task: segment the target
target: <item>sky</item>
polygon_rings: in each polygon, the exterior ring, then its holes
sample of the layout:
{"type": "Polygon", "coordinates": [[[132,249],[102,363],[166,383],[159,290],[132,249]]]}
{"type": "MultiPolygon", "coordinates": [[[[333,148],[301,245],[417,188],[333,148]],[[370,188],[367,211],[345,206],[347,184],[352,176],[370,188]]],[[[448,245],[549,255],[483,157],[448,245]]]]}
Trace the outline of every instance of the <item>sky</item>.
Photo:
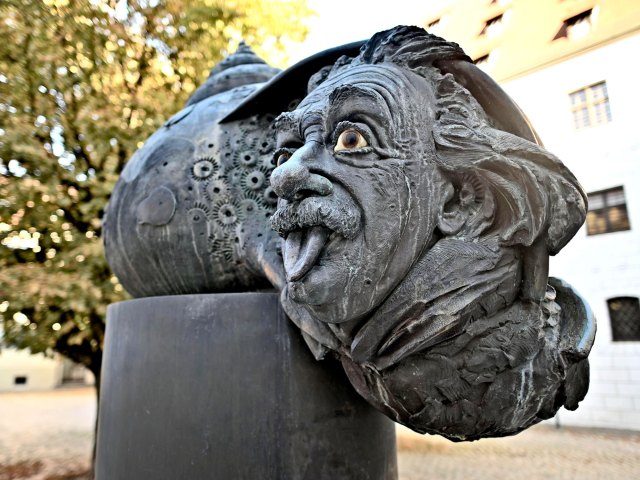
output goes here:
{"type": "Polygon", "coordinates": [[[308,20],[309,33],[306,39],[302,44],[290,47],[288,54],[292,64],[322,50],[354,41],[361,40],[371,37],[375,33],[401,24],[424,26],[425,22],[430,19],[428,13],[438,10],[443,4],[451,2],[447,0],[340,0],[308,0],[308,6],[318,14],[308,20]]]}

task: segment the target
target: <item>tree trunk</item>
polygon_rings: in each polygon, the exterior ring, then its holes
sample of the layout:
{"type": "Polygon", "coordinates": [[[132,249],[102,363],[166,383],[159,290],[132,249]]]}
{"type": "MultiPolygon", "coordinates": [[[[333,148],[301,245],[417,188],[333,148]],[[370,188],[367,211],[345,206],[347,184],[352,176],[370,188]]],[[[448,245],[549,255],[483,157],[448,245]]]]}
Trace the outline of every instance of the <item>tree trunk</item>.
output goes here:
{"type": "Polygon", "coordinates": [[[96,367],[90,368],[90,370],[94,375],[95,381],[96,403],[96,413],[94,427],[94,433],[90,467],[89,471],[88,478],[90,480],[94,479],[95,475],[95,463],[97,447],[97,440],[98,424],[100,405],[100,398],[101,364],[96,367]]]}

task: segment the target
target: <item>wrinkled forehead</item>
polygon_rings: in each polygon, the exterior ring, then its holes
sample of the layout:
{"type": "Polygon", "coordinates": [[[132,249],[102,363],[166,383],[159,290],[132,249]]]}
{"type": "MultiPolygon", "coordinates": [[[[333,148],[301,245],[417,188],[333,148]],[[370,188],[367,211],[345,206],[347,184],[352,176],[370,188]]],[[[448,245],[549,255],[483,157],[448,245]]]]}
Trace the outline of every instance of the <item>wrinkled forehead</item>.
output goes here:
{"type": "Polygon", "coordinates": [[[396,123],[401,119],[404,111],[414,105],[424,103],[425,97],[433,102],[433,95],[431,87],[425,79],[414,73],[393,64],[378,64],[376,65],[361,65],[354,67],[349,66],[335,73],[307,95],[293,112],[286,113],[279,118],[278,127],[297,124],[310,117],[324,116],[329,109],[334,109],[342,107],[370,110],[372,114],[383,117],[396,123]]]}

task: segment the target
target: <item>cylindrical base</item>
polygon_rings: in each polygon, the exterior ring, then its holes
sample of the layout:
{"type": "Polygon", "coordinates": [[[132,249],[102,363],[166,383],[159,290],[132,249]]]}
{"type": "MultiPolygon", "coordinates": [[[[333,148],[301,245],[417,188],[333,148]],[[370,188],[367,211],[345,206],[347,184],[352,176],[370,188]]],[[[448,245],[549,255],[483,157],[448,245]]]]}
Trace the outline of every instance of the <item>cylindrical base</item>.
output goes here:
{"type": "Polygon", "coordinates": [[[394,423],[370,406],[355,393],[337,362],[314,360],[300,336],[282,311],[276,294],[243,293],[233,294],[190,295],[142,298],[109,306],[103,364],[96,465],[96,479],[101,480],[211,480],[363,479],[382,480],[397,478],[394,423]]]}

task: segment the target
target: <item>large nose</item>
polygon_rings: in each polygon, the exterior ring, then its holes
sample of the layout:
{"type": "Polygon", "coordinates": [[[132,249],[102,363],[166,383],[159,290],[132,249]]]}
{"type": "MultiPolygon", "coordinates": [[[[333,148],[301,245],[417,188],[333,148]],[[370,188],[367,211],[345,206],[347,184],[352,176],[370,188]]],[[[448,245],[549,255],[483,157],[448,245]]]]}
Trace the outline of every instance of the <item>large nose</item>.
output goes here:
{"type": "Polygon", "coordinates": [[[331,182],[325,177],[311,170],[309,165],[317,163],[313,161],[315,153],[313,148],[317,145],[309,142],[299,149],[283,164],[278,167],[272,172],[271,179],[271,185],[275,192],[278,196],[287,200],[299,200],[306,197],[318,195],[325,196],[332,193],[333,189],[331,182]]]}

